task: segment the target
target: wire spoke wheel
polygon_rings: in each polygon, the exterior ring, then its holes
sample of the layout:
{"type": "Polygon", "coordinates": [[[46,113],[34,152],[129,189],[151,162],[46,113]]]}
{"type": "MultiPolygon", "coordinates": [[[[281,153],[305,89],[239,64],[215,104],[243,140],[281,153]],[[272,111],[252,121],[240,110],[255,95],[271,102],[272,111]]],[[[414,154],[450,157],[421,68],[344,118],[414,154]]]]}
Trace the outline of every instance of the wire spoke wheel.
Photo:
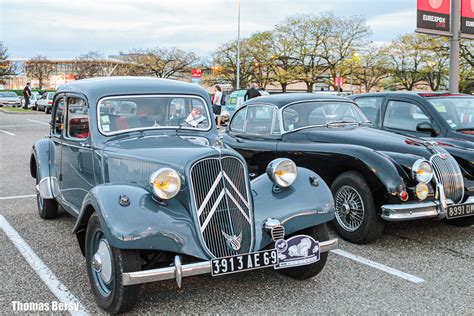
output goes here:
{"type": "Polygon", "coordinates": [[[335,215],[337,221],[346,231],[353,232],[357,230],[362,224],[364,216],[365,210],[363,201],[361,195],[353,187],[349,186],[343,186],[336,192],[335,201],[335,206],[336,210],[335,215]]]}

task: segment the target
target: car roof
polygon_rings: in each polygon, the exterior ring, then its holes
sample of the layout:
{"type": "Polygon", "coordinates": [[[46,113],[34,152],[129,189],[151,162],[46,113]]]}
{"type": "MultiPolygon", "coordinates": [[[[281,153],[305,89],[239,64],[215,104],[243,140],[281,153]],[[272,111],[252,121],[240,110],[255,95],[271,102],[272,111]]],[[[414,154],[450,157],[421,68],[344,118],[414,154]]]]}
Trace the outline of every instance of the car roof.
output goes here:
{"type": "Polygon", "coordinates": [[[396,96],[411,96],[428,98],[431,97],[468,97],[473,95],[458,93],[451,93],[444,91],[428,92],[430,91],[386,91],[384,92],[367,93],[361,94],[356,94],[349,97],[352,99],[362,97],[375,97],[396,96]]]}
{"type": "Polygon", "coordinates": [[[254,98],[244,103],[246,105],[257,103],[267,103],[272,104],[280,108],[290,103],[296,102],[311,101],[315,100],[346,101],[353,101],[344,97],[326,94],[310,93],[284,93],[280,94],[276,94],[254,98]]]}
{"type": "Polygon", "coordinates": [[[73,81],[65,84],[58,88],[57,93],[66,92],[81,93],[87,96],[88,98],[97,100],[103,97],[110,96],[144,94],[182,94],[197,95],[201,96],[207,100],[208,96],[207,92],[199,85],[172,80],[146,77],[107,77],[105,78],[96,78],[73,81]]]}

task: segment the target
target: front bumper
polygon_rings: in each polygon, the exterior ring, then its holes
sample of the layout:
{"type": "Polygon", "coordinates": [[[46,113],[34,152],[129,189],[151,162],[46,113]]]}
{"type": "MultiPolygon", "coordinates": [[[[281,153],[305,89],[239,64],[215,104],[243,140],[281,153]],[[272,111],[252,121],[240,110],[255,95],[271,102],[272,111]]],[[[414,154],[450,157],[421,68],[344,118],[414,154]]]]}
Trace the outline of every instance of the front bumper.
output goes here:
{"type": "MultiPolygon", "coordinates": [[[[421,219],[428,218],[437,218],[441,219],[446,217],[446,206],[454,204],[451,200],[447,199],[443,202],[444,201],[434,201],[417,203],[395,204],[391,204],[383,205],[381,208],[382,213],[381,217],[388,221],[400,221],[421,219]]],[[[463,204],[474,203],[474,196],[470,196],[463,204]]]]}
{"type": "MultiPolygon", "coordinates": [[[[181,287],[181,281],[183,277],[193,276],[203,274],[211,274],[211,261],[206,261],[187,264],[182,265],[179,254],[175,258],[173,266],[142,271],[123,273],[122,276],[122,281],[123,285],[131,285],[172,279],[176,279],[178,286],[181,287]]],[[[327,252],[338,247],[338,239],[332,239],[327,241],[323,241],[319,243],[321,252],[327,252]]]]}

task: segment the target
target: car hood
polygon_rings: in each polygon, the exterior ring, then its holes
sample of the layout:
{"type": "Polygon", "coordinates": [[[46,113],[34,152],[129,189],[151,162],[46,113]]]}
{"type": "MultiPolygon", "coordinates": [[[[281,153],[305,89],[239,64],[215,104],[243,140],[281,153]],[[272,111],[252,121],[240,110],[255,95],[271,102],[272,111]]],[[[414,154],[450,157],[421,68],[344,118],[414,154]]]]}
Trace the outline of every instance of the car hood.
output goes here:
{"type": "Polygon", "coordinates": [[[357,145],[367,147],[377,151],[390,153],[390,152],[414,155],[429,158],[434,152],[427,147],[422,139],[413,138],[372,128],[352,125],[345,126],[331,127],[321,127],[302,130],[307,133],[308,139],[314,142],[357,145]]]}
{"type": "Polygon", "coordinates": [[[20,101],[19,97],[0,97],[0,100],[3,101],[20,101]]]}

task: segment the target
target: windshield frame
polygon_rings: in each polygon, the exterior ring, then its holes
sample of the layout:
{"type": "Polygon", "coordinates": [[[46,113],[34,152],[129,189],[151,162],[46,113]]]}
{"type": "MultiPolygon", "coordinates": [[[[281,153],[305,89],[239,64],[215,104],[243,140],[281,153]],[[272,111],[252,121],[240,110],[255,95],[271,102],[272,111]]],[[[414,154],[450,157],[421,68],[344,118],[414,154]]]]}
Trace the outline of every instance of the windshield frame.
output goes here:
{"type": "Polygon", "coordinates": [[[281,107],[279,112],[282,134],[289,133],[309,128],[316,127],[328,127],[328,123],[325,124],[309,125],[290,130],[286,130],[284,127],[283,116],[283,112],[287,107],[298,104],[305,103],[312,103],[310,102],[317,103],[325,102],[336,103],[348,103],[354,107],[356,107],[367,120],[363,122],[355,122],[341,123],[333,124],[333,126],[341,125],[356,124],[373,123],[367,119],[356,103],[350,100],[345,100],[323,99],[310,99],[308,100],[302,100],[289,103],[282,107],[281,107]]]}
{"type": "Polygon", "coordinates": [[[122,95],[108,96],[100,98],[97,103],[96,108],[96,121],[99,132],[103,135],[107,137],[131,132],[153,130],[188,130],[202,132],[207,132],[211,130],[213,126],[213,119],[209,111],[209,106],[203,97],[197,95],[181,94],[143,94],[133,95],[127,94],[129,95],[122,95]],[[198,99],[202,101],[205,107],[209,123],[207,130],[202,128],[182,127],[178,126],[150,127],[146,127],[134,128],[111,132],[107,132],[103,131],[99,118],[100,118],[100,104],[104,101],[116,99],[133,98],[153,98],[153,97],[157,98],[170,97],[191,98],[198,99]]]}
{"type": "MultiPolygon", "coordinates": [[[[437,100],[444,100],[451,101],[454,99],[471,99],[474,105],[474,95],[461,95],[459,96],[442,96],[426,97],[425,100],[433,110],[440,118],[441,122],[445,125],[446,125],[449,130],[453,131],[457,131],[465,129],[470,129],[470,128],[474,129],[474,123],[471,123],[473,127],[465,127],[457,126],[456,128],[452,127],[437,109],[436,106],[432,101],[437,100]]],[[[459,122],[453,122],[456,123],[460,123],[458,118],[455,119],[459,122]]],[[[446,108],[447,109],[447,105],[443,104],[446,108]]],[[[456,107],[456,104],[451,106],[456,107]]],[[[457,109],[454,109],[456,112],[457,112],[457,109]]],[[[449,109],[452,111],[453,109],[449,109]]]]}

